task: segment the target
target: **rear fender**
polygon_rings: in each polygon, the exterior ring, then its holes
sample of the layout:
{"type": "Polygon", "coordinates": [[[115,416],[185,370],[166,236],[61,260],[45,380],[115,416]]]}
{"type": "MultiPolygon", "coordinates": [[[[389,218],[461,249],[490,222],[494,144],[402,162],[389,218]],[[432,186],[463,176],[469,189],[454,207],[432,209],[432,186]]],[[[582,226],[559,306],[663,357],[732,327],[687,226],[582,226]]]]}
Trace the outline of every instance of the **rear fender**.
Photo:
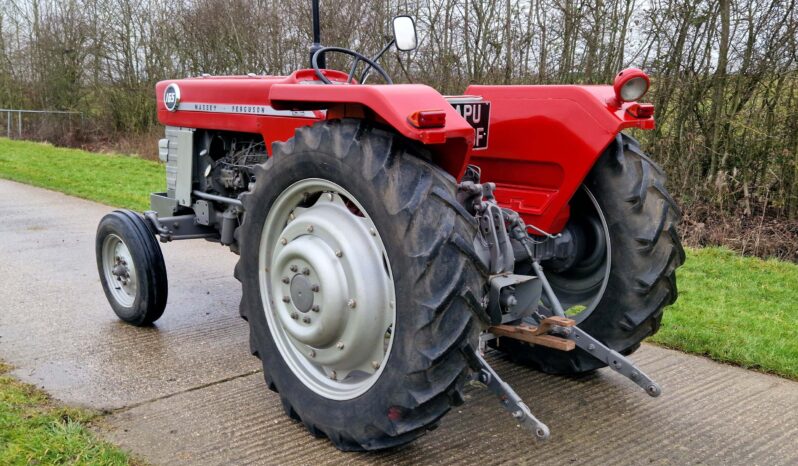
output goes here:
{"type": "Polygon", "coordinates": [[[501,205],[519,212],[527,223],[552,233],[558,232],[564,228],[569,216],[568,203],[603,152],[624,128],[654,129],[654,118],[635,118],[625,110],[635,103],[618,104],[612,86],[470,86],[465,94],[480,96],[491,104],[489,142],[487,149],[473,151],[470,161],[481,168],[482,180],[497,183],[495,195],[501,205]]]}
{"type": "Polygon", "coordinates": [[[286,110],[307,110],[328,109],[328,118],[341,114],[351,114],[353,106],[363,107],[374,114],[378,119],[409,139],[421,142],[432,152],[434,162],[455,178],[460,178],[469,162],[470,151],[474,137],[474,130],[445,99],[442,95],[432,88],[424,85],[330,85],[274,84],[269,91],[269,101],[274,108],[286,110]],[[408,117],[415,112],[424,110],[440,110],[446,113],[445,126],[441,128],[419,129],[410,124],[408,117]]]}

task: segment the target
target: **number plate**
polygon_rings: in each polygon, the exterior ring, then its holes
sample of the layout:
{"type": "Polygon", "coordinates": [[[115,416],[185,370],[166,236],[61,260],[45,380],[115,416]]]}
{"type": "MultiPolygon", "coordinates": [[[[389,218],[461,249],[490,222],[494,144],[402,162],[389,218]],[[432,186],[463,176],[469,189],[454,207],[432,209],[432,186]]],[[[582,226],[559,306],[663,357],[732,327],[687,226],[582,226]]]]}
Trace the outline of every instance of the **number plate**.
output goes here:
{"type": "Polygon", "coordinates": [[[481,102],[465,103],[457,102],[452,104],[453,106],[474,129],[475,135],[473,150],[482,150],[487,149],[488,143],[490,116],[490,102],[481,102]]]}

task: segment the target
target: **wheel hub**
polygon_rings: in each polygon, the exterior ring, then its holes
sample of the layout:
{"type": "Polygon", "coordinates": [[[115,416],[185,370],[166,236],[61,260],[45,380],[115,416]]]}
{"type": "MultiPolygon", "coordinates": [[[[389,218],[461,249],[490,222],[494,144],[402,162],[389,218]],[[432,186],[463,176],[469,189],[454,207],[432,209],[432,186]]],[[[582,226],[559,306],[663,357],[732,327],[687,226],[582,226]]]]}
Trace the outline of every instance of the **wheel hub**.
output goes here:
{"type": "Polygon", "coordinates": [[[303,275],[297,273],[290,282],[290,289],[291,299],[298,311],[305,313],[310,312],[314,301],[313,292],[314,287],[318,292],[318,286],[311,285],[310,281],[303,275]]]}
{"type": "Polygon", "coordinates": [[[395,293],[384,247],[374,225],[359,206],[352,210],[353,198],[340,187],[324,180],[305,180],[290,188],[278,198],[267,217],[263,232],[261,289],[267,288],[270,292],[263,295],[271,332],[286,361],[292,369],[309,387],[330,398],[347,399],[367,389],[376,378],[390,350],[391,329],[395,319],[395,293]],[[309,206],[307,200],[311,194],[319,197],[309,206]],[[270,243],[271,251],[263,250],[265,241],[270,243]],[[299,191],[303,184],[316,184],[299,191]]]}

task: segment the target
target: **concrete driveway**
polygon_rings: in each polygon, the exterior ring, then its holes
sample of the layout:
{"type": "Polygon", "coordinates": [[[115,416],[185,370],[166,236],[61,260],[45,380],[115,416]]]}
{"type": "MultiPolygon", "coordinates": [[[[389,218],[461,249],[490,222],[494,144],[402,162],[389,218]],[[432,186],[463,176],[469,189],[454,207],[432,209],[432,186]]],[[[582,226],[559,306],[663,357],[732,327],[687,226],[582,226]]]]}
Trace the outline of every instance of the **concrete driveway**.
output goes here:
{"type": "Polygon", "coordinates": [[[439,428],[408,447],[375,454],[340,453],[327,441],[312,438],[300,425],[284,416],[277,397],[265,388],[258,360],[248,354],[248,326],[238,318],[239,283],[231,276],[236,257],[221,246],[199,240],[173,243],[163,247],[171,287],[166,313],[154,328],[138,329],[118,322],[103,296],[94,260],[94,232],[99,219],[113,208],[0,179],[0,358],[16,366],[14,376],[43,388],[63,402],[107,411],[96,428],[103,436],[154,464],[331,464],[356,463],[426,464],[473,463],[617,464],[798,464],[798,383],[647,345],[632,357],[663,387],[663,396],[653,400],[628,381],[605,369],[581,378],[549,377],[490,354],[488,358],[553,432],[549,443],[538,445],[501,410],[496,400],[481,387],[468,388],[466,404],[452,411],[439,428]]]}

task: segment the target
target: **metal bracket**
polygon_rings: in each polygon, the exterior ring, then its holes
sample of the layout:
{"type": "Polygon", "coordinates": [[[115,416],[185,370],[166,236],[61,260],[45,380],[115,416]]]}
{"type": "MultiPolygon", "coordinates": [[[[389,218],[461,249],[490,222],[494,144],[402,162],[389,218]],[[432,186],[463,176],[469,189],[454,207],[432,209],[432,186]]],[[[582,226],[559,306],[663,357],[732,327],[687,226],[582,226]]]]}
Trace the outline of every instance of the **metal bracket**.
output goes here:
{"type": "Polygon", "coordinates": [[[550,433],[549,428],[535,417],[520,397],[507,383],[503,381],[478,351],[474,351],[470,346],[465,348],[463,352],[469,364],[475,371],[473,379],[483,384],[498,397],[502,405],[521,426],[531,431],[537,440],[541,441],[548,440],[550,433]]]}
{"type": "Polygon", "coordinates": [[[653,397],[659,396],[662,391],[660,386],[649,377],[630,360],[616,351],[609,348],[589,334],[576,326],[568,328],[563,333],[566,338],[574,341],[577,346],[608,365],[612,369],[631,380],[645,390],[647,394],[653,397]]]}

